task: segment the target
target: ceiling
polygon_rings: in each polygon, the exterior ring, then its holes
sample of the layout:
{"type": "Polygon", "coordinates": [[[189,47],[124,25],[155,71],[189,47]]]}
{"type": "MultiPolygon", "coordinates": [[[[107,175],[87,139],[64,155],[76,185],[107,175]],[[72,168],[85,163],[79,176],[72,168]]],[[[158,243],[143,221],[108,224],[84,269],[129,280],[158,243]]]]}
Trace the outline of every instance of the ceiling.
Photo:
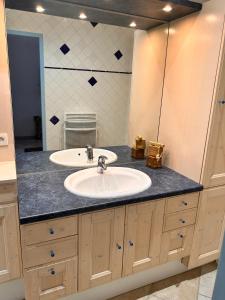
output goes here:
{"type": "Polygon", "coordinates": [[[118,0],[18,0],[6,0],[6,7],[8,8],[33,12],[36,12],[36,5],[42,5],[45,9],[46,14],[78,19],[79,14],[83,12],[88,16],[88,20],[94,22],[127,27],[133,20],[137,24],[137,28],[146,30],[164,24],[168,22],[198,11],[202,9],[202,4],[187,0],[118,0]],[[168,4],[172,7],[172,12],[164,12],[163,9],[168,4]]]}

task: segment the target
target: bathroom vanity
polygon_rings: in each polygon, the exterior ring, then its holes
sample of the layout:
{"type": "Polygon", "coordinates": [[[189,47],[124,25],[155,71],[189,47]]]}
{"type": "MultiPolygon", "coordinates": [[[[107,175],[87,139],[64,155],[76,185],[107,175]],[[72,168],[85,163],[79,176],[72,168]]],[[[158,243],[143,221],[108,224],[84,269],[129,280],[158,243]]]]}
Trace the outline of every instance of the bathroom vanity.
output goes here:
{"type": "MultiPolygon", "coordinates": [[[[26,300],[51,300],[73,294],[79,298],[80,292],[91,293],[103,285],[108,292],[110,284],[133,282],[138,287],[147,282],[142,280],[136,284],[137,274],[145,276],[148,269],[153,273],[159,267],[160,278],[152,277],[147,283],[173,275],[185,270],[197,267],[218,259],[225,227],[225,108],[225,45],[224,19],[225,7],[221,0],[211,0],[206,2],[201,12],[202,5],[187,1],[169,1],[175,6],[169,11],[165,12],[164,1],[150,1],[160,5],[160,14],[164,16],[158,27],[154,18],[136,16],[137,30],[120,26],[130,27],[134,26],[132,6],[128,7],[130,15],[111,10],[112,3],[104,3],[107,7],[102,11],[97,7],[87,8],[87,21],[74,19],[74,14],[81,15],[80,5],[59,1],[51,8],[50,1],[43,1],[45,13],[31,1],[6,1],[7,10],[4,1],[0,0],[0,74],[0,143],[0,161],[8,166],[0,166],[0,282],[9,284],[6,297],[15,286],[14,296],[19,291],[12,280],[21,279],[22,290],[25,285],[26,300]],[[64,188],[64,180],[85,167],[82,160],[77,168],[69,161],[66,168],[60,162],[69,156],[55,156],[51,150],[62,150],[66,110],[77,112],[96,112],[96,145],[100,148],[105,145],[118,145],[104,149],[116,153],[111,157],[112,167],[125,167],[143,172],[152,179],[151,187],[137,194],[114,198],[91,198],[74,195],[64,188]],[[15,159],[10,80],[13,68],[9,70],[6,34],[8,30],[8,39],[36,39],[38,46],[40,75],[38,84],[40,97],[44,152],[25,153],[17,150],[15,159]],[[144,139],[165,143],[164,167],[159,169],[146,168],[145,161],[131,158],[130,147],[133,142],[137,135],[142,135],[144,139]],[[174,272],[163,272],[169,263],[180,265],[174,272]],[[185,12],[181,5],[187,6],[185,12]],[[193,15],[183,16],[195,11],[193,15]],[[113,27],[107,23],[119,26],[113,27]]],[[[22,122],[18,117],[15,129],[31,129],[28,124],[21,126],[22,122]]],[[[24,62],[21,73],[27,87],[25,66],[24,62]]],[[[19,109],[23,116],[28,107],[24,100],[24,109],[19,109]]],[[[86,161],[85,152],[76,154],[86,161]]],[[[147,10],[142,7],[140,15],[144,15],[147,10]]],[[[94,128],[84,127],[82,133],[94,128]]],[[[5,284],[0,286],[0,293],[5,288],[5,284]]],[[[11,80],[12,91],[16,81],[11,80]]],[[[29,103],[33,97],[28,97],[29,103]]]]}
{"type": "Polygon", "coordinates": [[[191,180],[167,168],[153,170],[145,166],[145,160],[136,160],[130,157],[130,148],[126,146],[106,148],[116,153],[118,160],[111,165],[139,169],[152,179],[152,186],[143,192],[130,196],[108,199],[86,198],[75,195],[67,191],[63,186],[64,178],[80,169],[59,166],[45,159],[50,152],[24,154],[20,152],[17,156],[17,163],[21,232],[21,241],[24,281],[26,290],[26,299],[53,299],[89,289],[132,274],[146,270],[158,265],[173,261],[177,261],[190,256],[199,200],[199,193],[203,187],[191,180]]]}

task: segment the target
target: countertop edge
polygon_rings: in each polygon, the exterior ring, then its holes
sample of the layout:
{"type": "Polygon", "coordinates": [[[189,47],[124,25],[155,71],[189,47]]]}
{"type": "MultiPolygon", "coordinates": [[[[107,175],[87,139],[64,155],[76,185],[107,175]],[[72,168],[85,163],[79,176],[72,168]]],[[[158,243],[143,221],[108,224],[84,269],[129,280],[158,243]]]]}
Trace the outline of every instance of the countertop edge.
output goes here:
{"type": "Polygon", "coordinates": [[[133,198],[125,200],[119,200],[116,202],[112,202],[103,204],[103,203],[93,205],[93,206],[63,211],[56,212],[48,214],[42,215],[24,217],[20,218],[20,225],[24,225],[42,221],[47,221],[47,220],[70,216],[78,214],[91,212],[99,210],[121,206],[125,205],[154,200],[158,200],[170,197],[197,192],[199,192],[203,190],[203,185],[199,184],[199,186],[192,188],[185,189],[180,191],[169,192],[161,194],[160,196],[156,195],[150,196],[144,196],[140,198],[135,198],[135,195],[133,198]]]}

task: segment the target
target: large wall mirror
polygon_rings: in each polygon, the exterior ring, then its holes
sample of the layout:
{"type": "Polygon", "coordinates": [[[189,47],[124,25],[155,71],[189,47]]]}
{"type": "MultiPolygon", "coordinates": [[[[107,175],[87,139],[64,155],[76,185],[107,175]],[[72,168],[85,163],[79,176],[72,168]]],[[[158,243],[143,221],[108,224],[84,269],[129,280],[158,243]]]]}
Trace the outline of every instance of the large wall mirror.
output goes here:
{"type": "Polygon", "coordinates": [[[53,151],[67,148],[82,147],[88,144],[97,147],[104,147],[118,145],[131,145],[136,135],[142,135],[146,140],[157,139],[165,66],[168,31],[167,24],[152,29],[148,31],[93,22],[49,14],[45,12],[33,12],[11,8],[6,10],[6,22],[8,37],[8,45],[13,111],[15,143],[17,152],[23,152],[49,150],[53,151]]]}

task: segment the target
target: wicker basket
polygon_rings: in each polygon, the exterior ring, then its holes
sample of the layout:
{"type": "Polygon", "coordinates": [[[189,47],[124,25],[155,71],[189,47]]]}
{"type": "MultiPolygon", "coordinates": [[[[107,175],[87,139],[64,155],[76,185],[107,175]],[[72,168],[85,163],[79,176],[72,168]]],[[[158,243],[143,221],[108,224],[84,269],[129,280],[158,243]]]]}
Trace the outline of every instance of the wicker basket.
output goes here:
{"type": "Polygon", "coordinates": [[[162,167],[162,160],[163,150],[165,145],[161,144],[162,143],[153,142],[149,142],[149,144],[147,150],[147,154],[146,165],[152,168],[158,168],[162,167]]]}

